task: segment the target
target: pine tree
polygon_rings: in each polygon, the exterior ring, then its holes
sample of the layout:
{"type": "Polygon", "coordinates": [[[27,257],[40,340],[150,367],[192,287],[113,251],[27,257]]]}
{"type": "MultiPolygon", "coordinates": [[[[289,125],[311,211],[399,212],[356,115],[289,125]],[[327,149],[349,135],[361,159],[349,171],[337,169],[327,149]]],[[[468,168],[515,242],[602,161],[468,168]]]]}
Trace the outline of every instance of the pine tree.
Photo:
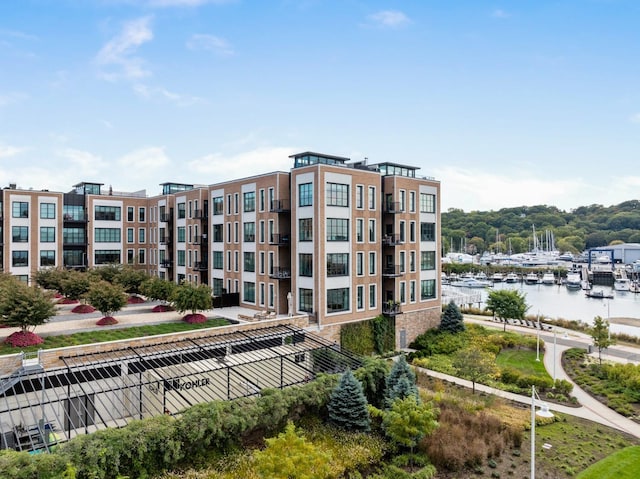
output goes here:
{"type": "Polygon", "coordinates": [[[342,376],[339,383],[333,391],[328,404],[329,417],[329,421],[339,427],[346,430],[363,431],[370,431],[370,419],[366,400],[361,385],[349,369],[342,376]]]}
{"type": "Polygon", "coordinates": [[[420,401],[418,391],[415,383],[410,382],[408,376],[402,376],[397,382],[395,386],[388,392],[387,397],[387,406],[391,408],[391,406],[395,400],[400,399],[401,400],[411,396],[415,397],[417,403],[421,402],[420,401]]]}
{"type": "Polygon", "coordinates": [[[406,377],[411,384],[415,384],[416,380],[415,374],[414,372],[407,362],[404,354],[399,357],[399,359],[394,362],[393,366],[386,380],[386,393],[387,397],[402,377],[406,377]]]}
{"type": "Polygon", "coordinates": [[[463,322],[463,316],[457,305],[451,300],[445,308],[441,317],[441,323],[439,327],[440,331],[452,333],[453,334],[461,332],[465,330],[465,326],[463,322]]]}

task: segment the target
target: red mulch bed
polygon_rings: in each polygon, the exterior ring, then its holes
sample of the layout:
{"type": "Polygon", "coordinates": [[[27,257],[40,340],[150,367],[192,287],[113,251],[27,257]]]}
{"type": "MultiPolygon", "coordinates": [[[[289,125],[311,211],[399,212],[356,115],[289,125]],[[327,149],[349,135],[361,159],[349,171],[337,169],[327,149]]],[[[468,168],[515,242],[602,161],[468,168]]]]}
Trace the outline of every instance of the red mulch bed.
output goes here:
{"type": "Polygon", "coordinates": [[[102,318],[96,322],[96,325],[101,326],[105,326],[117,324],[118,322],[115,318],[110,316],[107,316],[102,318]]]}
{"type": "Polygon", "coordinates": [[[57,292],[54,294],[54,298],[57,299],[63,298],[63,297],[60,293],[57,292]]]}
{"type": "Polygon", "coordinates": [[[202,314],[197,313],[195,314],[189,314],[183,317],[182,320],[190,324],[194,324],[203,323],[207,321],[207,317],[206,316],[202,314]]]}
{"type": "Polygon", "coordinates": [[[56,303],[59,304],[74,304],[80,302],[77,300],[67,298],[63,298],[56,303]]]}
{"type": "Polygon", "coordinates": [[[168,305],[155,305],[151,310],[152,312],[157,313],[172,311],[174,311],[174,309],[172,306],[168,305]]]}
{"type": "Polygon", "coordinates": [[[142,298],[138,296],[132,295],[133,296],[129,296],[127,302],[129,304],[138,304],[143,303],[145,302],[144,298],[142,298]]]}
{"type": "Polygon", "coordinates": [[[44,342],[43,338],[31,332],[24,332],[20,331],[11,334],[6,338],[4,342],[14,347],[26,347],[35,345],[40,344],[44,342]]]}
{"type": "Polygon", "coordinates": [[[80,304],[72,309],[71,312],[74,313],[82,314],[87,313],[92,313],[96,311],[96,310],[93,306],[86,304],[80,304]]]}

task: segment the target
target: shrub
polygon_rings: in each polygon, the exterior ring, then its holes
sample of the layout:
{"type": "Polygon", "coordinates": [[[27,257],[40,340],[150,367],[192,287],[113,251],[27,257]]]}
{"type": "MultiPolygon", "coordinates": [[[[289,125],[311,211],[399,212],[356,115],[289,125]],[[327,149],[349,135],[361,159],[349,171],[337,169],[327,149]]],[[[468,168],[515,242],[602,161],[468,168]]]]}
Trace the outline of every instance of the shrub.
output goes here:
{"type": "Polygon", "coordinates": [[[0,469],[3,479],[71,479],[75,478],[75,470],[69,463],[67,458],[57,454],[40,454],[32,455],[27,452],[18,452],[11,450],[2,450],[0,453],[0,469]]]}

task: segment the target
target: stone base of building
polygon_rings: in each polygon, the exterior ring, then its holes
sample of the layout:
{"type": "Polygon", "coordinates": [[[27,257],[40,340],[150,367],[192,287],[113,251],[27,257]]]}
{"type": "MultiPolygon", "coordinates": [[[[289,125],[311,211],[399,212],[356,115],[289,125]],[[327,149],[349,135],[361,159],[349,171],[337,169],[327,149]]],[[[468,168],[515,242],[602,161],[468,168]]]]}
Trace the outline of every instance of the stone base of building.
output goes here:
{"type": "Polygon", "coordinates": [[[432,328],[438,327],[441,321],[441,313],[442,311],[440,307],[433,308],[409,312],[396,316],[395,320],[396,324],[396,350],[407,348],[411,342],[415,340],[417,336],[432,328]]]}

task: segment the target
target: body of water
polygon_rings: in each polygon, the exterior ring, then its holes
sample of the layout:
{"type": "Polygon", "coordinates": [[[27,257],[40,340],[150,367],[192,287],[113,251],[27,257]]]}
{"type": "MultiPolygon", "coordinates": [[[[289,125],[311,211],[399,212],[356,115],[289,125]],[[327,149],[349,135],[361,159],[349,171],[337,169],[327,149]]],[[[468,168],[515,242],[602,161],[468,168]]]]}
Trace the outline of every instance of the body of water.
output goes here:
{"type": "MultiPolygon", "coordinates": [[[[569,290],[563,285],[549,285],[539,284],[529,285],[522,283],[495,283],[493,289],[515,289],[524,294],[529,308],[527,315],[540,315],[540,317],[561,318],[572,320],[579,320],[591,324],[595,316],[600,316],[604,318],[630,318],[637,321],[637,326],[624,325],[611,323],[611,331],[625,333],[640,336],[640,294],[636,293],[613,291],[614,299],[607,299],[587,298],[584,290],[569,290]]],[[[481,305],[484,309],[488,291],[483,289],[470,289],[445,286],[453,291],[463,292],[481,295],[481,305]]],[[[611,293],[613,288],[605,286],[595,286],[594,289],[601,289],[606,293],[611,293]]]]}

